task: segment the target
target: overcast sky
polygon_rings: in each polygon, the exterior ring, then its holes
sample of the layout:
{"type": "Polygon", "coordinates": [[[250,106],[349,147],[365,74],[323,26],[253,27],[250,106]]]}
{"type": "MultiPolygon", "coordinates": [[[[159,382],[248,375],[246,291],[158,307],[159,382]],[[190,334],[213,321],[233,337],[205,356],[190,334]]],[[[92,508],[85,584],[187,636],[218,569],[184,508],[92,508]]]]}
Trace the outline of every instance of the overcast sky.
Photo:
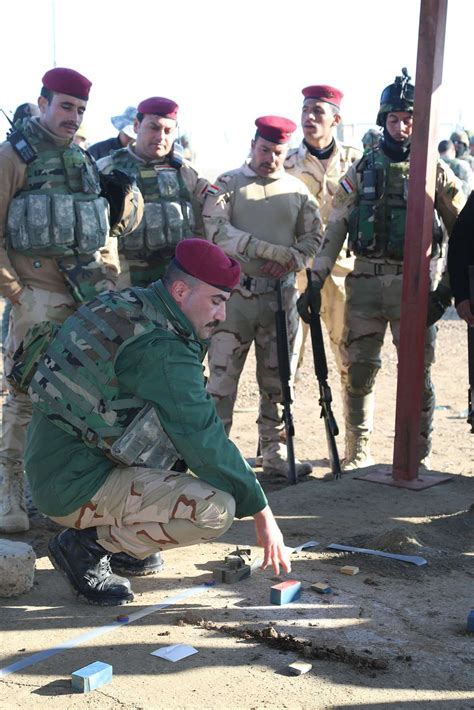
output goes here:
{"type": "MultiPolygon", "coordinates": [[[[176,99],[180,106],[180,127],[190,134],[199,164],[224,169],[237,167],[245,156],[257,115],[276,113],[300,121],[301,89],[311,83],[329,83],[344,91],[343,118],[347,124],[356,124],[356,138],[375,120],[381,91],[405,65],[415,78],[419,11],[418,0],[340,0],[336,1],[280,0],[197,1],[123,0],[23,0],[4,15],[0,56],[2,69],[1,107],[8,112],[24,101],[36,101],[44,72],[55,65],[71,67],[86,75],[93,83],[84,123],[93,142],[115,134],[109,118],[152,94],[176,99]]],[[[470,34],[474,23],[474,3],[467,0],[449,0],[441,116],[444,133],[458,123],[474,127],[474,93],[470,87],[473,68],[470,34]]],[[[0,130],[3,135],[7,123],[2,116],[0,130]]]]}

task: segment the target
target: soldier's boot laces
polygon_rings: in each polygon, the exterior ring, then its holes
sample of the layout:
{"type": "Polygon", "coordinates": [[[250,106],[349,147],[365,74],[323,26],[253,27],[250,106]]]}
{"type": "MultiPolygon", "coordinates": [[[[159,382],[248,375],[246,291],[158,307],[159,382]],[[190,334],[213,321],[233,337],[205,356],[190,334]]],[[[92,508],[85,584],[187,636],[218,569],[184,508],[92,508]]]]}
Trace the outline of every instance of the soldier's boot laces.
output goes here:
{"type": "Polygon", "coordinates": [[[110,565],[111,554],[104,549],[98,542],[96,528],[89,528],[82,530],[68,528],[58,533],[51,538],[48,547],[48,556],[55,568],[64,574],[78,597],[89,603],[106,606],[122,605],[132,601],[134,596],[128,579],[113,574],[110,565]]]}
{"type": "Polygon", "coordinates": [[[24,475],[22,471],[18,472],[12,472],[3,467],[2,472],[3,481],[0,487],[0,532],[7,533],[14,533],[23,532],[29,530],[29,522],[25,498],[24,475]]]}
{"type": "Polygon", "coordinates": [[[349,471],[356,470],[374,465],[375,461],[370,453],[369,444],[369,438],[365,436],[359,436],[350,432],[346,433],[346,447],[345,456],[342,467],[342,471],[349,471]]]}

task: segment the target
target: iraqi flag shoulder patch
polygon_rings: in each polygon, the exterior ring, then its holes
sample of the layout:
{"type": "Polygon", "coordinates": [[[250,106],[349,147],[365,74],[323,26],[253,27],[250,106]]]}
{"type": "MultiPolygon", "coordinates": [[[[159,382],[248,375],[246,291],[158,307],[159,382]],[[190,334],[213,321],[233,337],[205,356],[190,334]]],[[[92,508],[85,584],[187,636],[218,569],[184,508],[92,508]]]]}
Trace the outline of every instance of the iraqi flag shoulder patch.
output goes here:
{"type": "Polygon", "coordinates": [[[347,194],[351,194],[354,190],[354,186],[350,180],[346,177],[345,177],[340,180],[340,184],[343,189],[346,193],[347,194]]]}
{"type": "Polygon", "coordinates": [[[207,188],[206,194],[211,195],[216,195],[220,193],[221,191],[219,187],[215,185],[209,185],[207,188]]]}

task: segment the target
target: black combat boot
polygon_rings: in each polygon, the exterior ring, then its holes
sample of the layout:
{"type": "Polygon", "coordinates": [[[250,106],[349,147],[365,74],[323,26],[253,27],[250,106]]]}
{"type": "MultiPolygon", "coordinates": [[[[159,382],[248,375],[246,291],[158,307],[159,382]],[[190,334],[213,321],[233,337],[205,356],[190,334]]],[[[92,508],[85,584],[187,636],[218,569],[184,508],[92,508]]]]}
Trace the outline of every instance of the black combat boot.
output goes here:
{"type": "Polygon", "coordinates": [[[111,554],[110,564],[113,572],[120,574],[124,574],[128,576],[144,576],[153,574],[161,571],[164,567],[164,562],[159,552],[151,555],[141,560],[134,557],[124,552],[111,554]]]}
{"type": "Polygon", "coordinates": [[[122,605],[132,601],[134,597],[128,580],[113,574],[110,565],[110,555],[97,541],[97,528],[89,528],[82,530],[68,528],[60,532],[51,538],[48,547],[48,555],[54,567],[65,575],[79,597],[90,603],[107,606],[122,605]]]}

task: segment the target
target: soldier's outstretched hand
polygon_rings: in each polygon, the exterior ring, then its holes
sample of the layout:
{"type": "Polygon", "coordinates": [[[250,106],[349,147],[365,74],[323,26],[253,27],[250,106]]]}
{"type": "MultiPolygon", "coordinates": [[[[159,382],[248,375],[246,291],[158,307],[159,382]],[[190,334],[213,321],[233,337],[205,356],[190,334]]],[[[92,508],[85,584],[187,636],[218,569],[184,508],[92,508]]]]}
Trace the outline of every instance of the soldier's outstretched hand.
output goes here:
{"type": "Polygon", "coordinates": [[[262,565],[262,569],[266,569],[271,564],[276,575],[280,574],[280,564],[287,573],[291,572],[291,564],[288,550],[285,545],[283,540],[283,536],[276,522],[270,507],[266,506],[263,510],[253,516],[254,518],[257,539],[257,543],[264,548],[264,560],[262,565]]]}

